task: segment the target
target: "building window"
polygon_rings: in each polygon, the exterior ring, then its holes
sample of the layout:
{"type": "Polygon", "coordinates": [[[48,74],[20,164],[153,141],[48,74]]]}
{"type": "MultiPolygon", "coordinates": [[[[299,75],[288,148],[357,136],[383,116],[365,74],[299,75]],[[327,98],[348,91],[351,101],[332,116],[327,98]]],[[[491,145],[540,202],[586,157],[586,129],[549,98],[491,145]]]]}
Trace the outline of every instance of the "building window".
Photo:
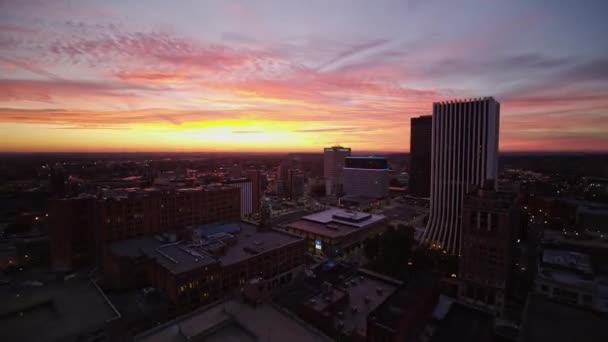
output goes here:
{"type": "Polygon", "coordinates": [[[541,287],[541,291],[544,292],[548,292],[548,287],[546,285],[542,285],[541,287]]]}

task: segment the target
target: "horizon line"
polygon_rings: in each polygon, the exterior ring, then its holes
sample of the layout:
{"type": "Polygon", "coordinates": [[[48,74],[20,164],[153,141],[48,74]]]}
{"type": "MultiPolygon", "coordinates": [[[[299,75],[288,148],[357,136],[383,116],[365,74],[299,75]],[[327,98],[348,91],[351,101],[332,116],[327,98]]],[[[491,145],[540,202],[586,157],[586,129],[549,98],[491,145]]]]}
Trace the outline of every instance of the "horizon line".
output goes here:
{"type": "MultiPolygon", "coordinates": [[[[104,151],[100,150],[90,151],[0,151],[0,154],[76,154],[101,154],[108,153],[112,154],[116,153],[135,154],[143,154],[148,153],[152,154],[171,153],[184,153],[188,154],[205,153],[214,153],[212,154],[228,153],[232,154],[236,153],[247,154],[273,154],[306,153],[317,153],[322,154],[324,150],[304,150],[282,151],[270,151],[240,150],[229,150],[223,151],[211,150],[207,151],[203,150],[197,151],[144,151],[118,151],[114,150],[104,151]]],[[[498,153],[586,153],[601,154],[608,153],[608,150],[499,150],[498,153]]],[[[409,149],[405,151],[391,150],[387,151],[377,150],[356,150],[352,153],[368,153],[385,154],[410,153],[409,149]]]]}

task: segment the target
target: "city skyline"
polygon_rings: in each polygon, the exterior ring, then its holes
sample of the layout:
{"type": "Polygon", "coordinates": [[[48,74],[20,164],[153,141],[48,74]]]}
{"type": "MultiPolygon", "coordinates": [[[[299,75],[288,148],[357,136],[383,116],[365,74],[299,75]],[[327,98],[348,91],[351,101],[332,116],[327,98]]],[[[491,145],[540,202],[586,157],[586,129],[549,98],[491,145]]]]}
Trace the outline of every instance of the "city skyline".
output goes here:
{"type": "Polygon", "coordinates": [[[87,1],[77,2],[9,1],[0,3],[0,152],[116,152],[177,151],[181,152],[238,151],[258,152],[315,151],[338,144],[360,151],[408,152],[410,118],[432,113],[432,103],[457,98],[493,96],[502,104],[500,151],[608,151],[608,69],[605,14],[606,4],[600,1],[528,2],[522,1],[488,5],[481,1],[450,2],[386,1],[380,6],[373,2],[237,2],[183,3],[177,6],[162,2],[135,3],[87,1]]]}

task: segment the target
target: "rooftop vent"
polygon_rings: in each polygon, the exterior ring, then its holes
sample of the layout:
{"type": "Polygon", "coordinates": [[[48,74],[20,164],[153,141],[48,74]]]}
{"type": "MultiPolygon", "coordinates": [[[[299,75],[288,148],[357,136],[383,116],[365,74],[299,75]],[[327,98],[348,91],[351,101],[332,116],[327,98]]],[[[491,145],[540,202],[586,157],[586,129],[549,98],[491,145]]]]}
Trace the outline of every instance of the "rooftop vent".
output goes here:
{"type": "Polygon", "coordinates": [[[243,250],[248,253],[256,255],[257,254],[259,254],[259,251],[258,250],[248,246],[246,247],[244,247],[243,250]]]}
{"type": "Polygon", "coordinates": [[[339,230],[339,226],[335,224],[331,223],[330,223],[326,225],[326,228],[332,230],[336,231],[339,230]]]}

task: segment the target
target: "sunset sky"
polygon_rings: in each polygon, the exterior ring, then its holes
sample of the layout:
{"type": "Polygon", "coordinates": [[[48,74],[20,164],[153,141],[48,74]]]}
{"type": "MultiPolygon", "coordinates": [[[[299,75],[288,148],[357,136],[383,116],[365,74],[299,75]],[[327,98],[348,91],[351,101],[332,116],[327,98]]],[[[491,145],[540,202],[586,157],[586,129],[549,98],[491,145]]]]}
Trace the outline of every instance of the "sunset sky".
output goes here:
{"type": "Polygon", "coordinates": [[[454,98],[492,96],[501,102],[500,147],[502,151],[608,150],[608,1],[513,0],[319,1],[145,1],[74,1],[0,0],[0,151],[320,151],[325,146],[339,144],[366,151],[409,151],[409,118],[431,113],[432,102],[454,98]]]}

